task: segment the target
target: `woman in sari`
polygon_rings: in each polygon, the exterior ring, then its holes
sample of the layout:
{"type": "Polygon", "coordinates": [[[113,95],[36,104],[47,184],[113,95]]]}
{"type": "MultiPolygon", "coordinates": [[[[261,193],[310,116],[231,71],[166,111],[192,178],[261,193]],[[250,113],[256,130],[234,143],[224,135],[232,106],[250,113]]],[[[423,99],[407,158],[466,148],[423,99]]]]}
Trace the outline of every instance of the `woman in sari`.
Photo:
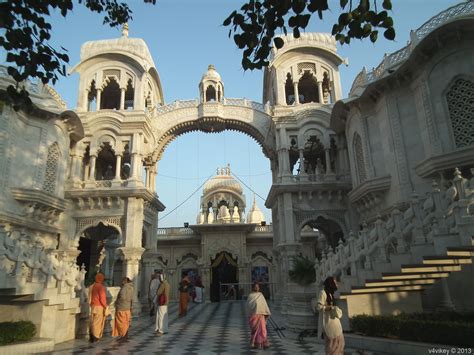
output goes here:
{"type": "Polygon", "coordinates": [[[187,310],[189,298],[189,289],[190,281],[188,276],[187,273],[183,272],[182,275],[182,279],[179,285],[179,294],[180,292],[179,301],[179,316],[181,317],[186,315],[187,314],[187,310]]]}
{"type": "Polygon", "coordinates": [[[132,314],[131,314],[133,298],[133,291],[134,293],[133,285],[131,281],[128,277],[124,277],[122,281],[122,286],[118,294],[117,299],[115,303],[115,311],[116,309],[114,326],[112,332],[112,336],[115,337],[119,336],[121,340],[122,339],[127,339],[128,331],[131,321],[132,314]]]}
{"type": "Polygon", "coordinates": [[[95,283],[90,286],[89,293],[89,300],[91,308],[91,312],[90,313],[91,317],[90,330],[90,341],[93,342],[97,341],[102,338],[105,324],[106,316],[106,311],[108,307],[106,299],[106,290],[103,284],[105,278],[103,273],[98,273],[95,277],[95,283]]]}
{"type": "Polygon", "coordinates": [[[319,312],[318,327],[318,338],[324,334],[325,342],[325,349],[326,355],[344,355],[344,347],[345,343],[341,324],[340,320],[342,313],[339,308],[335,306],[334,294],[337,289],[337,285],[336,280],[332,277],[328,277],[324,282],[324,289],[320,291],[317,308],[319,312]]]}
{"type": "Polygon", "coordinates": [[[258,283],[253,283],[253,292],[250,293],[247,300],[247,305],[249,316],[249,325],[251,329],[251,347],[254,348],[264,349],[269,347],[269,344],[267,335],[266,320],[271,314],[264,296],[260,291],[260,287],[258,283]]]}

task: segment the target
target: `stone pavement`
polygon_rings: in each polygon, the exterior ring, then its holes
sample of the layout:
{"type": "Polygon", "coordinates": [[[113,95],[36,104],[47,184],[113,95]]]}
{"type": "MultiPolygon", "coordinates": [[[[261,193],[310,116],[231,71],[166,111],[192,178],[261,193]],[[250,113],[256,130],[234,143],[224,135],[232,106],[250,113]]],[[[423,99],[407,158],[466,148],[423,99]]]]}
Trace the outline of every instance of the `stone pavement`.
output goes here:
{"type": "Polygon", "coordinates": [[[170,304],[169,333],[161,337],[157,337],[154,333],[154,319],[145,314],[133,321],[127,341],[119,341],[106,335],[99,343],[90,344],[85,340],[77,340],[57,345],[53,354],[180,354],[186,355],[203,354],[324,354],[324,346],[315,342],[314,338],[301,341],[297,340],[298,334],[281,328],[281,322],[277,311],[268,321],[268,328],[270,348],[266,350],[254,350],[249,347],[249,331],[244,301],[227,302],[192,305],[186,317],[178,318],[177,304],[170,304]]]}

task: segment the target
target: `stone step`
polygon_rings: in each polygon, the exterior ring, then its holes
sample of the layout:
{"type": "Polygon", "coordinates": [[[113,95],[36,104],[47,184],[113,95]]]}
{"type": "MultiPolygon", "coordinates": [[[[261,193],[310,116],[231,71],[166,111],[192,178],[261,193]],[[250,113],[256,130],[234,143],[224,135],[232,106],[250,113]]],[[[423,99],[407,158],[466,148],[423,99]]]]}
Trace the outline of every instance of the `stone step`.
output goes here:
{"type": "Polygon", "coordinates": [[[382,279],[385,280],[402,280],[400,279],[406,280],[431,279],[438,279],[447,277],[451,274],[448,272],[443,272],[425,273],[415,272],[413,273],[408,272],[404,273],[382,273],[382,279]]]}
{"type": "Polygon", "coordinates": [[[353,296],[363,294],[378,293],[401,292],[408,292],[417,291],[415,292],[423,291],[425,287],[422,285],[410,285],[412,286],[386,287],[363,287],[356,289],[354,289],[350,292],[340,294],[340,298],[343,299],[349,296],[353,296]]]}
{"type": "Polygon", "coordinates": [[[421,285],[430,285],[435,283],[438,280],[434,278],[423,278],[421,279],[417,278],[412,279],[399,279],[385,280],[381,279],[367,280],[364,287],[379,287],[398,286],[421,285]]]}
{"type": "Polygon", "coordinates": [[[448,247],[447,250],[447,255],[450,256],[465,256],[474,257],[474,246],[467,246],[463,247],[448,247]]]}
{"type": "Polygon", "coordinates": [[[460,271],[461,269],[461,265],[451,264],[424,265],[420,264],[409,264],[407,265],[402,265],[401,272],[404,273],[412,273],[417,272],[421,273],[438,272],[445,272],[460,271]]]}
{"type": "Polygon", "coordinates": [[[445,264],[443,265],[451,264],[455,265],[464,264],[472,264],[472,260],[471,256],[428,256],[423,258],[423,264],[426,265],[436,265],[445,264]]]}

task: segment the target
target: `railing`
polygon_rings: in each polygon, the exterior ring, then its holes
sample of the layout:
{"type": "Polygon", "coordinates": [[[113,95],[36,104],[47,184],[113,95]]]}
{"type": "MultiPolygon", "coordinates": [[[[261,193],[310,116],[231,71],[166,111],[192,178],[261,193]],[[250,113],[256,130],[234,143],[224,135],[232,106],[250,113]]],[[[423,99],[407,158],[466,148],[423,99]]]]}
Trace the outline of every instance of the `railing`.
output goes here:
{"type": "MultiPolygon", "coordinates": [[[[204,104],[215,104],[219,103],[225,106],[232,106],[247,107],[259,111],[267,113],[269,112],[269,105],[264,105],[260,103],[245,99],[239,98],[223,98],[222,102],[209,102],[204,104]]],[[[156,112],[159,114],[163,114],[177,109],[184,108],[196,107],[201,103],[196,99],[191,100],[177,100],[167,105],[156,107],[156,112]]]]}
{"type": "Polygon", "coordinates": [[[191,235],[195,234],[193,230],[190,228],[182,228],[173,227],[169,228],[158,228],[157,233],[158,236],[161,240],[163,237],[170,236],[168,237],[187,235],[191,235]]]}
{"type": "MultiPolygon", "coordinates": [[[[220,302],[240,300],[246,300],[248,296],[252,291],[253,283],[219,283],[219,298],[220,302]]],[[[274,301],[275,289],[275,284],[267,282],[259,282],[260,290],[268,301],[274,301]]]]}
{"type": "Polygon", "coordinates": [[[293,175],[289,178],[293,181],[298,182],[335,182],[333,181],[342,182],[346,182],[350,183],[351,182],[351,178],[350,174],[300,174],[298,175],[293,175]]]}
{"type": "Polygon", "coordinates": [[[273,232],[273,227],[272,225],[268,225],[262,226],[263,225],[259,225],[255,227],[254,232],[269,233],[273,232]]]}
{"type": "MultiPolygon", "coordinates": [[[[346,242],[339,241],[339,245],[334,249],[329,248],[316,263],[317,283],[322,282],[326,277],[344,273],[346,268],[350,268],[352,275],[357,275],[358,270],[372,270],[374,262],[390,262],[391,256],[388,251],[394,255],[409,252],[411,244],[432,244],[437,234],[443,235],[449,233],[463,233],[463,229],[458,229],[458,226],[463,217],[472,215],[471,209],[474,204],[474,177],[469,180],[462,177],[460,171],[456,168],[451,187],[442,192],[437,185],[433,183],[433,189],[423,198],[414,195],[407,209],[403,211],[395,209],[385,219],[379,216],[375,222],[369,226],[365,225],[363,230],[356,235],[351,232],[346,242]]],[[[460,235],[460,240],[464,239],[465,235],[460,235]]],[[[474,224],[470,230],[474,230],[474,224]]]]}
{"type": "Polygon", "coordinates": [[[369,72],[367,72],[365,68],[357,75],[352,85],[350,92],[351,97],[356,88],[363,86],[375,81],[385,75],[388,70],[398,65],[409,57],[416,44],[432,32],[437,28],[455,19],[474,14],[474,1],[465,1],[446,10],[431,18],[415,31],[410,32],[411,41],[406,46],[395,52],[385,56],[383,60],[376,68],[369,72]]]}

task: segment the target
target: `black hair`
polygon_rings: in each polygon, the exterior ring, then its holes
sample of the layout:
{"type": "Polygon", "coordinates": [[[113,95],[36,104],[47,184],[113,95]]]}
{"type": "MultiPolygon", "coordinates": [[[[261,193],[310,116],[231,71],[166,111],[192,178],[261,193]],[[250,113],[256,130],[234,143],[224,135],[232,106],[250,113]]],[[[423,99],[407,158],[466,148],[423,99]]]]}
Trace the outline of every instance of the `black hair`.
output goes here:
{"type": "Polygon", "coordinates": [[[334,294],[337,289],[337,286],[334,277],[327,277],[324,282],[324,289],[326,293],[327,297],[327,302],[329,305],[333,305],[334,301],[334,294]]]}

